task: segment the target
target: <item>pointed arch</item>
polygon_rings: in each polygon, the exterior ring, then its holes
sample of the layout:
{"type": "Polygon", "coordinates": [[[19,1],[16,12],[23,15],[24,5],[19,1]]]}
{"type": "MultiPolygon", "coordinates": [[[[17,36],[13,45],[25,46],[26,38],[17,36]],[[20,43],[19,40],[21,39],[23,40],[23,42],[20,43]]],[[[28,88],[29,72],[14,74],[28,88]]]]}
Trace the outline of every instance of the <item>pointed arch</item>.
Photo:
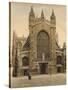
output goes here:
{"type": "Polygon", "coordinates": [[[37,38],[37,56],[38,60],[42,60],[42,56],[44,52],[44,54],[45,59],[48,59],[49,55],[49,36],[47,32],[44,31],[46,30],[42,30],[38,33],[37,38]]]}

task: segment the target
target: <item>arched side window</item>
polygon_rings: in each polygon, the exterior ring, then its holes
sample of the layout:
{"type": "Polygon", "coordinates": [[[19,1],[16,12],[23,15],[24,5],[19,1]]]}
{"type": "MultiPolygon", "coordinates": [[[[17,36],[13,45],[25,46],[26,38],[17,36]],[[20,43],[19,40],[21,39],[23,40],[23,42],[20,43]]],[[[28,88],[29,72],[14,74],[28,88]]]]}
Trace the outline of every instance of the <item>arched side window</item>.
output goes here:
{"type": "Polygon", "coordinates": [[[61,56],[57,56],[57,64],[62,64],[62,57],[61,56]]]}
{"type": "Polygon", "coordinates": [[[28,57],[23,57],[22,60],[22,66],[28,66],[29,65],[29,61],[28,57]]]}

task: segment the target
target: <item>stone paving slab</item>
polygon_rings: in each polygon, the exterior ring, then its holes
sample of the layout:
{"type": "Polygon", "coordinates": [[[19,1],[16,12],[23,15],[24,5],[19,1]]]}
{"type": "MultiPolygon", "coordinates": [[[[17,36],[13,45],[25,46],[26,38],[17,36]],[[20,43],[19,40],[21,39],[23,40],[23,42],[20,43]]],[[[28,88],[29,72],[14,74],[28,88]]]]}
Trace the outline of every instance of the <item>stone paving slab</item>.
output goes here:
{"type": "Polygon", "coordinates": [[[40,75],[32,76],[32,79],[30,80],[29,81],[27,76],[17,77],[15,78],[11,77],[11,87],[13,88],[26,87],[40,86],[49,86],[53,85],[51,86],[56,85],[62,85],[66,84],[66,74],[61,74],[63,73],[59,74],[47,75],[40,75]]]}

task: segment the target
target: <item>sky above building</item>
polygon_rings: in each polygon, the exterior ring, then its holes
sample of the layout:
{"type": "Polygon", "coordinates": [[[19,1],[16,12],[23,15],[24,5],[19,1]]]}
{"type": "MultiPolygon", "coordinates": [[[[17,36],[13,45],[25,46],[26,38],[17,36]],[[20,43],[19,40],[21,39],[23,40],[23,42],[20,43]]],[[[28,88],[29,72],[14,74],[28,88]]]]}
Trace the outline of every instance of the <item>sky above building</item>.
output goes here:
{"type": "Polygon", "coordinates": [[[18,3],[12,3],[11,6],[11,35],[13,31],[15,31],[17,35],[17,36],[22,37],[22,36],[27,37],[28,37],[29,33],[29,13],[32,5],[35,13],[35,14],[36,17],[40,17],[41,15],[42,10],[43,10],[45,18],[49,20],[50,20],[50,16],[53,8],[55,13],[56,19],[56,31],[58,38],[58,42],[61,47],[63,46],[63,44],[66,40],[66,6],[60,5],[50,5],[44,4],[46,5],[36,4],[32,4],[18,3]]]}

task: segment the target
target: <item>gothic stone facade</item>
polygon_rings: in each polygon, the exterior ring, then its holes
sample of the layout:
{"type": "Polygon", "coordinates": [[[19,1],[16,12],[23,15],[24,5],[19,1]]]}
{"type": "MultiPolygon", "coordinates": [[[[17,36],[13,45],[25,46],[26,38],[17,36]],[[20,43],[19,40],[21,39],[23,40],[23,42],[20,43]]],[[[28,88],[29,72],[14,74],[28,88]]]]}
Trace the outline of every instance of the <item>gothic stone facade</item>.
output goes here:
{"type": "Polygon", "coordinates": [[[23,47],[20,51],[20,55],[18,55],[18,75],[27,75],[28,73],[28,72],[32,74],[30,75],[39,74],[52,74],[57,73],[57,71],[58,69],[58,72],[62,72],[63,70],[61,63],[61,62],[57,64],[57,56],[60,56],[58,57],[61,61],[60,57],[61,59],[60,55],[61,57],[62,53],[59,48],[58,44],[56,40],[56,17],[53,9],[50,17],[50,21],[47,20],[45,16],[44,18],[44,13],[42,9],[41,16],[40,18],[35,17],[35,14],[33,9],[32,6],[29,14],[29,35],[26,41],[26,42],[23,47]]]}
{"type": "Polygon", "coordinates": [[[29,25],[30,39],[30,67],[32,70],[33,71],[35,69],[37,69],[37,72],[40,73],[50,73],[50,68],[51,70],[52,68],[51,73],[56,73],[56,38],[55,34],[56,30],[56,18],[54,14],[54,11],[52,11],[52,14],[50,18],[51,19],[50,22],[46,20],[46,17],[45,19],[44,14],[42,10],[41,17],[42,18],[35,18],[35,16],[32,7],[31,10],[29,18],[29,25]]]}

